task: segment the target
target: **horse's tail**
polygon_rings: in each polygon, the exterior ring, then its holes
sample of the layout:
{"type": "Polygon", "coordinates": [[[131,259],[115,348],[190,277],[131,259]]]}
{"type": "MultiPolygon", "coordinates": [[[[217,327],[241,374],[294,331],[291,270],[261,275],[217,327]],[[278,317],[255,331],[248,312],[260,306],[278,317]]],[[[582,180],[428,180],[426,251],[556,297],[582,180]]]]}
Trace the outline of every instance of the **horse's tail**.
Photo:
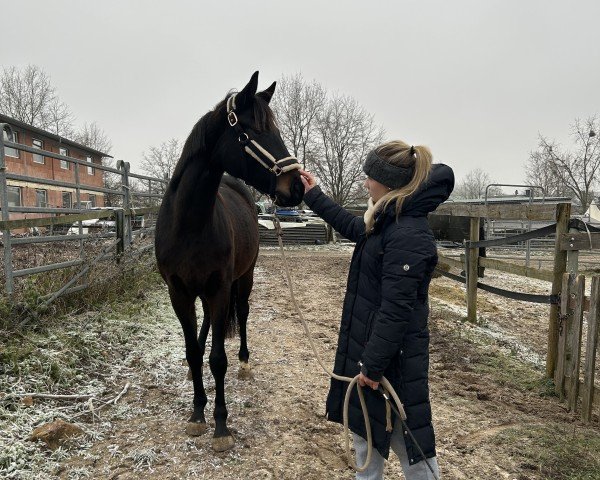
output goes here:
{"type": "Polygon", "coordinates": [[[231,338],[235,336],[239,329],[238,315],[237,309],[238,287],[238,280],[235,280],[232,284],[231,289],[229,307],[229,311],[227,319],[227,323],[225,327],[225,332],[226,338],[231,338]]]}

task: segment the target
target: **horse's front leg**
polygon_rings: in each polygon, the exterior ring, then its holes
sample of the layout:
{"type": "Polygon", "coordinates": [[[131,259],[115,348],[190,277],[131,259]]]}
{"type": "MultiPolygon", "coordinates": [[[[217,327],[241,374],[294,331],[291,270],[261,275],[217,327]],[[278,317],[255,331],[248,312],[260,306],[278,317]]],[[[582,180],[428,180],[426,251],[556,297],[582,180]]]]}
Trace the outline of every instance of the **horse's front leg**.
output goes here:
{"type": "Polygon", "coordinates": [[[208,300],[209,308],[211,313],[212,333],[212,339],[211,350],[209,358],[209,363],[215,382],[215,406],[214,411],[215,429],[212,446],[215,451],[224,451],[233,447],[235,441],[226,424],[228,414],[225,401],[224,382],[228,364],[225,348],[225,340],[230,298],[229,289],[222,288],[214,298],[208,300]]]}
{"type": "Polygon", "coordinates": [[[173,308],[182,326],[185,341],[186,351],[186,359],[188,363],[192,377],[194,389],[193,412],[188,421],[186,428],[186,433],[195,436],[203,434],[207,429],[204,411],[207,402],[207,398],[203,383],[202,371],[203,355],[204,349],[200,347],[199,343],[196,337],[197,327],[197,322],[195,308],[195,298],[187,295],[173,288],[169,288],[169,292],[173,308]]]}

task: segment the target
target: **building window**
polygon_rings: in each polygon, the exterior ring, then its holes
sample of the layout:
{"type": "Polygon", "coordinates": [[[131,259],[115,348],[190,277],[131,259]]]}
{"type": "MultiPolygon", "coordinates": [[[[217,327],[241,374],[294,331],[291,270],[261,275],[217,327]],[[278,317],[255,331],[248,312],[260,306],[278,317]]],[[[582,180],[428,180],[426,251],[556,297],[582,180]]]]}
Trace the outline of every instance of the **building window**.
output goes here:
{"type": "MultiPolygon", "coordinates": [[[[34,153],[33,156],[33,162],[39,164],[43,164],[45,163],[44,156],[41,154],[34,153]]],[[[43,141],[37,139],[33,139],[32,141],[32,145],[34,149],[36,149],[43,150],[43,141]]]]}
{"type": "Polygon", "coordinates": [[[15,186],[7,186],[8,200],[8,207],[22,206],[22,191],[21,187],[15,186]]]}
{"type": "Polygon", "coordinates": [[[39,189],[35,189],[36,195],[36,207],[46,207],[48,206],[47,199],[47,190],[39,189]]]}
{"type": "Polygon", "coordinates": [[[63,192],[62,195],[62,204],[63,208],[72,208],[72,193],[70,192],[63,192]]]}
{"type": "MultiPolygon", "coordinates": [[[[60,162],[60,168],[63,169],[69,170],[70,168],[70,162],[61,159],[60,162]]],[[[59,151],[60,155],[64,156],[68,156],[69,154],[68,149],[61,147],[60,146],[59,151]]]]}
{"type": "Polygon", "coordinates": [[[90,207],[95,208],[96,206],[96,195],[92,194],[89,194],[90,207]]]}
{"type": "MultiPolygon", "coordinates": [[[[94,175],[95,171],[96,170],[92,167],[88,166],[87,169],[88,176],[89,175],[94,175]]],[[[87,162],[93,164],[92,158],[89,156],[86,157],[87,162]]]]}
{"type": "MultiPolygon", "coordinates": [[[[3,139],[6,141],[11,141],[14,143],[18,143],[18,133],[14,131],[12,133],[12,138],[9,138],[8,132],[5,130],[3,130],[3,139]]],[[[5,155],[8,156],[18,158],[20,157],[20,153],[17,149],[10,147],[6,147],[5,145],[5,155]]]]}

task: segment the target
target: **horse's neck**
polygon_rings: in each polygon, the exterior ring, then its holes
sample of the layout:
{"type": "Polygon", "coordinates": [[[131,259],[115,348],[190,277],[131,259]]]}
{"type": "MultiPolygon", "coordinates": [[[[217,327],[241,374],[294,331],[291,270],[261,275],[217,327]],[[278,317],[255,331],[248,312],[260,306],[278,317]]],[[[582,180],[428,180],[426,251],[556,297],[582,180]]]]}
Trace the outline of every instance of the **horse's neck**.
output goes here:
{"type": "Polygon", "coordinates": [[[211,156],[226,125],[224,114],[216,115],[209,121],[205,121],[205,117],[199,121],[186,141],[181,159],[175,169],[171,183],[173,187],[174,206],[177,217],[177,223],[184,229],[197,229],[209,223],[213,217],[219,185],[224,172],[220,169],[215,167],[215,162],[211,162],[211,156]]]}
{"type": "Polygon", "coordinates": [[[216,170],[208,167],[208,160],[199,158],[188,164],[183,175],[176,195],[178,206],[179,218],[179,222],[182,226],[194,224],[198,227],[207,224],[212,220],[218,191],[223,174],[223,170],[216,170]]]}

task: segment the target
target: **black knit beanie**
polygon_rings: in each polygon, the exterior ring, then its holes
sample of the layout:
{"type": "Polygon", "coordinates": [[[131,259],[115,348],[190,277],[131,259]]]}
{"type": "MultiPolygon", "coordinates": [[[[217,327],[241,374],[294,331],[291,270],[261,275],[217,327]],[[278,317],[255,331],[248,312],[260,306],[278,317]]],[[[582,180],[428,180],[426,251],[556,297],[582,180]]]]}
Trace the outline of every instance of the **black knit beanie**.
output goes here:
{"type": "Polygon", "coordinates": [[[392,189],[398,189],[408,184],[411,180],[414,174],[414,165],[406,167],[392,164],[386,160],[378,156],[373,149],[367,156],[364,164],[363,169],[367,176],[392,189]]]}

